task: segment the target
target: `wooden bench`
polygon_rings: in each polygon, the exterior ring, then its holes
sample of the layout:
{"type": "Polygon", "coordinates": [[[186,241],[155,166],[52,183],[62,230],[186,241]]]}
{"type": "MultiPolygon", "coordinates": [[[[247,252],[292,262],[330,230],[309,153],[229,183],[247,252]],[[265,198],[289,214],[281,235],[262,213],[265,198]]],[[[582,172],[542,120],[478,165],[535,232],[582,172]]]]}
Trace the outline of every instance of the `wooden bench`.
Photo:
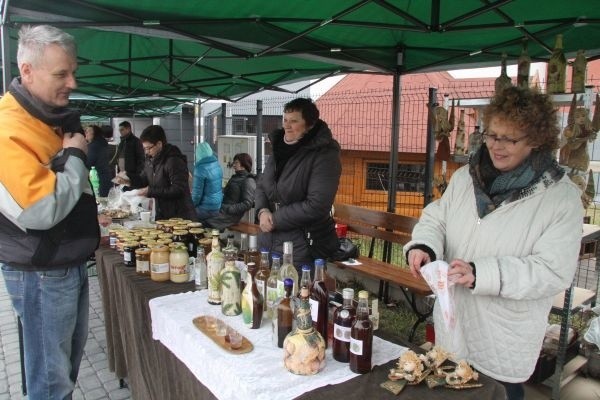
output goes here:
{"type": "Polygon", "coordinates": [[[337,224],[347,224],[347,229],[352,235],[359,235],[371,241],[367,253],[358,257],[359,265],[348,266],[339,260],[334,263],[340,270],[345,268],[376,279],[380,280],[379,298],[388,303],[388,296],[389,284],[393,284],[403,288],[402,292],[417,316],[417,320],[413,326],[408,339],[412,341],[417,327],[431,315],[432,310],[430,309],[423,313],[417,307],[416,296],[427,296],[433,293],[422,277],[415,278],[408,268],[404,268],[391,264],[392,244],[403,245],[410,240],[413,227],[419,222],[417,218],[405,216],[383,211],[373,210],[351,205],[336,203],[334,207],[334,218],[337,224]],[[383,242],[383,248],[380,260],[373,258],[377,240],[383,242]]]}
{"type": "Polygon", "coordinates": [[[258,235],[260,231],[260,229],[259,225],[247,222],[241,221],[240,222],[234,225],[227,228],[229,230],[250,235],[258,235]]]}

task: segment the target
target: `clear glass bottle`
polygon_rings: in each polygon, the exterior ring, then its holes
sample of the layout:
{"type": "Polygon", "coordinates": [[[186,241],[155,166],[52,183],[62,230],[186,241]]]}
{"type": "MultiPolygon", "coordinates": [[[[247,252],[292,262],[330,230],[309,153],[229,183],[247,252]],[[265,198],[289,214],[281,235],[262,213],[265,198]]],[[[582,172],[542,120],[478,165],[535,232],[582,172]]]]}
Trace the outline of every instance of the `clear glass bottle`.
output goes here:
{"type": "Polygon", "coordinates": [[[367,291],[361,290],[358,295],[359,300],[356,311],[356,318],[352,325],[351,332],[349,362],[351,371],[355,373],[363,374],[371,371],[371,365],[373,338],[373,325],[369,317],[369,312],[368,299],[369,295],[367,291]]]}
{"type": "Polygon", "coordinates": [[[279,297],[282,297],[284,293],[284,282],[285,278],[289,278],[293,280],[294,284],[292,291],[292,295],[296,294],[298,290],[298,273],[293,263],[293,241],[288,241],[283,243],[283,258],[281,267],[278,276],[278,289],[279,297]]]}
{"type": "Polygon", "coordinates": [[[326,343],[323,337],[313,326],[311,315],[311,308],[309,302],[309,288],[302,285],[299,295],[299,304],[295,313],[296,327],[285,337],[283,345],[284,351],[284,365],[290,372],[300,375],[312,375],[317,373],[325,367],[325,355],[326,343]]]}
{"type": "Polygon", "coordinates": [[[204,252],[204,248],[201,246],[197,246],[197,253],[196,257],[194,261],[194,272],[195,284],[196,290],[203,290],[208,288],[207,268],[206,259],[204,252]]]}
{"type": "Polygon", "coordinates": [[[586,58],[584,54],[584,50],[578,50],[576,57],[572,65],[572,78],[571,89],[572,93],[582,93],[585,91],[586,75],[587,62],[586,58]]]}
{"type": "Polygon", "coordinates": [[[529,79],[531,59],[528,54],[527,47],[527,40],[523,41],[522,51],[519,57],[518,61],[517,84],[518,87],[527,88],[529,87],[529,79]]]}
{"type": "MultiPolygon", "coordinates": [[[[311,269],[309,265],[303,265],[301,268],[302,273],[301,274],[300,282],[299,286],[299,290],[305,287],[310,290],[310,288],[312,284],[311,276],[310,275],[311,269]]],[[[300,290],[297,295],[299,299],[301,296],[300,290]]]]}
{"type": "Polygon", "coordinates": [[[326,346],[327,346],[328,332],[328,311],[329,297],[328,290],[325,283],[324,260],[322,259],[315,259],[315,277],[310,290],[310,296],[311,316],[315,329],[324,337],[326,346]]]}
{"type": "Polygon", "coordinates": [[[274,310],[275,305],[276,307],[276,302],[279,296],[278,293],[278,275],[280,268],[280,259],[279,255],[273,254],[272,257],[272,262],[270,274],[267,281],[266,295],[266,299],[265,301],[267,310],[267,314],[268,318],[273,318],[274,310]]]}
{"type": "Polygon", "coordinates": [[[269,262],[269,252],[263,248],[260,253],[260,258],[255,278],[255,284],[258,291],[261,295],[264,300],[263,303],[263,311],[267,311],[267,282],[270,275],[269,262]]]}
{"type": "Polygon", "coordinates": [[[233,235],[229,235],[227,246],[223,249],[224,259],[225,259],[224,268],[221,273],[221,307],[223,315],[232,316],[238,315],[242,313],[241,305],[241,276],[240,271],[236,265],[236,261],[238,256],[238,250],[233,243],[233,235]]]}
{"type": "Polygon", "coordinates": [[[343,305],[334,312],[334,332],[332,343],[332,348],[333,358],[338,361],[347,363],[349,360],[349,351],[351,335],[351,328],[355,318],[356,311],[353,305],[354,290],[350,288],[344,288],[342,293],[343,297],[343,305]]]}
{"type": "Polygon", "coordinates": [[[262,320],[263,312],[264,298],[257,288],[256,281],[256,277],[258,268],[254,262],[250,262],[247,267],[248,269],[248,281],[242,293],[242,314],[243,320],[246,326],[252,329],[256,329],[260,328],[262,320]]]}
{"type": "Polygon", "coordinates": [[[547,71],[547,94],[561,93],[565,93],[566,70],[567,62],[563,52],[563,39],[562,34],[557,34],[556,39],[555,46],[552,54],[548,62],[547,71]]]}
{"type": "Polygon", "coordinates": [[[501,60],[501,73],[499,77],[495,81],[495,93],[498,94],[508,87],[512,86],[512,82],[510,78],[507,74],[507,54],[503,52],[501,60]]]}
{"type": "Polygon", "coordinates": [[[285,337],[292,331],[295,326],[294,314],[295,308],[295,304],[292,298],[292,292],[294,285],[293,279],[287,278],[284,281],[284,296],[278,299],[276,303],[276,311],[272,319],[272,332],[273,342],[277,347],[282,348],[285,337]]]}
{"type": "Polygon", "coordinates": [[[212,248],[210,253],[208,254],[207,259],[208,295],[208,303],[216,305],[221,304],[221,273],[224,267],[225,259],[223,254],[220,249],[219,234],[219,230],[212,230],[212,248]]]}

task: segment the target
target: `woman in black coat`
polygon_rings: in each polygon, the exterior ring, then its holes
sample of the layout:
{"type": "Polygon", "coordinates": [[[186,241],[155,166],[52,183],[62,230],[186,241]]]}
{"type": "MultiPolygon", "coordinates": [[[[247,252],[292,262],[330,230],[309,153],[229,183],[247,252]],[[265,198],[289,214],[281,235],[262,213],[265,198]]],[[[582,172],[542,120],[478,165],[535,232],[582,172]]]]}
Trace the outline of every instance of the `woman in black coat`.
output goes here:
{"type": "Polygon", "coordinates": [[[109,165],[109,146],[100,127],[96,125],[92,125],[85,128],[85,136],[88,143],[88,149],[86,165],[90,170],[93,165],[97,172],[99,180],[99,197],[107,197],[109,191],[112,185],[111,180],[112,179],[111,172],[109,165]]]}
{"type": "Polygon", "coordinates": [[[195,211],[192,203],[188,179],[189,175],[186,158],[176,146],[167,143],[165,132],[161,126],[153,125],[145,128],[140,137],[146,157],[144,169],[140,175],[130,176],[128,180],[119,179],[119,183],[129,184],[132,188],[142,188],[138,194],[155,199],[156,207],[155,219],[165,219],[176,217],[193,220],[197,219],[195,211]]]}
{"type": "Polygon", "coordinates": [[[270,136],[273,152],[258,183],[255,198],[255,205],[258,212],[261,231],[259,238],[259,246],[282,254],[283,241],[294,241],[294,263],[297,267],[303,264],[312,264],[315,258],[326,258],[332,256],[338,248],[339,244],[335,230],[335,224],[331,216],[331,210],[338,187],[341,171],[340,147],[325,122],[319,119],[319,111],[311,99],[299,98],[286,104],[284,108],[283,129],[276,130],[270,136]]]}

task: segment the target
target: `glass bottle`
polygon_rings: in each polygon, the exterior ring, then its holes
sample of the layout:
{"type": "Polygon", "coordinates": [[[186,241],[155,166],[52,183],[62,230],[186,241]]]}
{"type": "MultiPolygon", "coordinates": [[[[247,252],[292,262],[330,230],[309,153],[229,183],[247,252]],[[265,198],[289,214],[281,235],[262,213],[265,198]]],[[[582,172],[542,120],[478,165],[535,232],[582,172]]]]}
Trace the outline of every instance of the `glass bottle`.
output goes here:
{"type": "Polygon", "coordinates": [[[284,283],[284,296],[278,299],[276,307],[276,311],[272,319],[272,327],[273,341],[279,348],[283,348],[283,343],[286,336],[291,332],[294,327],[294,318],[295,304],[292,300],[292,292],[294,285],[293,279],[285,278],[284,283]]]}
{"type": "Polygon", "coordinates": [[[244,265],[248,263],[247,257],[248,249],[248,235],[245,233],[241,233],[240,236],[240,246],[239,251],[238,260],[244,262],[244,265]]]}
{"type": "Polygon", "coordinates": [[[250,262],[247,267],[248,269],[248,281],[242,294],[242,315],[244,323],[251,329],[256,329],[260,328],[262,319],[263,312],[264,298],[258,289],[256,283],[257,267],[254,262],[250,262]]]}
{"type": "Polygon", "coordinates": [[[269,252],[263,249],[260,253],[260,258],[257,272],[255,278],[255,284],[264,301],[263,302],[263,311],[267,311],[267,300],[266,302],[267,294],[267,282],[270,275],[269,264],[269,252]]]}
{"type": "Polygon", "coordinates": [[[347,363],[349,360],[349,351],[351,335],[351,328],[355,318],[356,311],[353,305],[354,290],[350,288],[344,288],[342,293],[343,297],[343,305],[334,312],[334,333],[332,343],[332,348],[333,358],[338,361],[347,363]]]}
{"type": "Polygon", "coordinates": [[[284,365],[290,372],[300,375],[312,375],[317,373],[325,367],[325,340],[321,334],[313,327],[311,315],[311,310],[309,302],[309,288],[303,285],[300,290],[300,296],[299,305],[295,313],[296,327],[285,337],[283,345],[284,351],[284,365]]]}
{"type": "Polygon", "coordinates": [[[584,54],[584,50],[578,50],[576,57],[572,65],[572,80],[571,89],[572,93],[582,93],[585,91],[586,75],[587,60],[584,54]]]}
{"type": "Polygon", "coordinates": [[[529,79],[531,59],[528,54],[527,49],[527,40],[523,41],[522,51],[519,57],[518,61],[517,84],[518,87],[527,88],[529,85],[529,79]]]}
{"type": "Polygon", "coordinates": [[[267,309],[267,315],[269,318],[273,318],[274,312],[274,307],[276,306],[276,302],[278,298],[278,275],[280,267],[280,259],[279,255],[272,254],[272,264],[270,274],[267,281],[266,295],[266,299],[265,301],[267,309]]]}
{"type": "Polygon", "coordinates": [[[195,284],[196,290],[200,290],[207,289],[208,287],[207,269],[206,258],[204,252],[204,248],[201,246],[197,246],[197,253],[196,257],[194,261],[194,270],[195,284]]]}
{"type": "Polygon", "coordinates": [[[281,267],[279,271],[278,278],[278,291],[279,297],[282,297],[284,293],[284,280],[288,278],[292,279],[294,283],[294,286],[292,290],[292,295],[295,295],[297,293],[298,277],[298,273],[293,263],[293,241],[288,241],[283,243],[283,259],[281,267]]]}
{"type": "Polygon", "coordinates": [[[225,260],[223,254],[220,249],[219,234],[219,230],[212,230],[212,247],[211,251],[207,256],[207,261],[208,293],[208,303],[216,305],[221,304],[221,273],[224,267],[225,260]]]}
{"type": "Polygon", "coordinates": [[[245,263],[253,262],[258,266],[260,265],[261,253],[258,249],[258,245],[257,236],[255,235],[250,235],[249,238],[249,247],[245,263]]]}
{"type": "Polygon", "coordinates": [[[224,258],[225,259],[224,268],[221,273],[221,306],[223,315],[234,316],[241,314],[241,290],[240,286],[241,280],[241,276],[240,271],[236,265],[236,261],[238,256],[238,250],[233,243],[233,235],[229,235],[227,245],[223,250],[224,258]]]}
{"type": "Polygon", "coordinates": [[[503,52],[501,60],[501,73],[499,77],[495,81],[495,93],[498,94],[504,90],[512,85],[511,78],[507,74],[507,54],[503,52]]]}
{"type": "Polygon", "coordinates": [[[310,290],[310,296],[311,316],[315,329],[324,337],[326,346],[327,346],[328,331],[328,312],[329,294],[325,283],[324,266],[324,259],[315,259],[315,277],[310,290]]]}
{"type": "Polygon", "coordinates": [[[358,305],[356,311],[356,318],[351,328],[350,351],[349,358],[350,368],[352,372],[362,374],[370,372],[371,370],[372,347],[373,341],[373,325],[369,317],[368,292],[363,290],[358,293],[358,305]]]}
{"type": "Polygon", "coordinates": [[[547,94],[561,93],[565,93],[566,67],[567,63],[563,51],[562,34],[557,34],[556,39],[555,46],[552,54],[548,62],[547,71],[547,94]]]}
{"type": "MultiPolygon", "coordinates": [[[[304,264],[301,268],[301,276],[300,281],[299,290],[303,288],[304,287],[308,288],[310,291],[310,289],[312,282],[310,275],[310,266],[304,264]]],[[[300,290],[297,295],[298,299],[299,298],[301,297],[300,290]]]]}

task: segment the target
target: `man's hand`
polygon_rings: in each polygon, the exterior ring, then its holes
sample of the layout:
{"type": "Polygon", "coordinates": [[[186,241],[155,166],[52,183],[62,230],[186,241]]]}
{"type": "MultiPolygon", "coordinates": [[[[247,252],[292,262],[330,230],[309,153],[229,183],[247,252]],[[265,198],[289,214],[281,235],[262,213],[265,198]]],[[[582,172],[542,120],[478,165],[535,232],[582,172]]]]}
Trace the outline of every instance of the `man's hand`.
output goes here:
{"type": "Polygon", "coordinates": [[[87,156],[88,149],[88,145],[85,136],[79,133],[65,133],[63,137],[63,149],[70,148],[70,147],[77,148],[83,151],[87,156]]]}
{"type": "Polygon", "coordinates": [[[262,232],[270,232],[274,229],[273,216],[271,212],[267,210],[262,212],[261,211],[259,218],[259,222],[260,228],[262,232]]]}

